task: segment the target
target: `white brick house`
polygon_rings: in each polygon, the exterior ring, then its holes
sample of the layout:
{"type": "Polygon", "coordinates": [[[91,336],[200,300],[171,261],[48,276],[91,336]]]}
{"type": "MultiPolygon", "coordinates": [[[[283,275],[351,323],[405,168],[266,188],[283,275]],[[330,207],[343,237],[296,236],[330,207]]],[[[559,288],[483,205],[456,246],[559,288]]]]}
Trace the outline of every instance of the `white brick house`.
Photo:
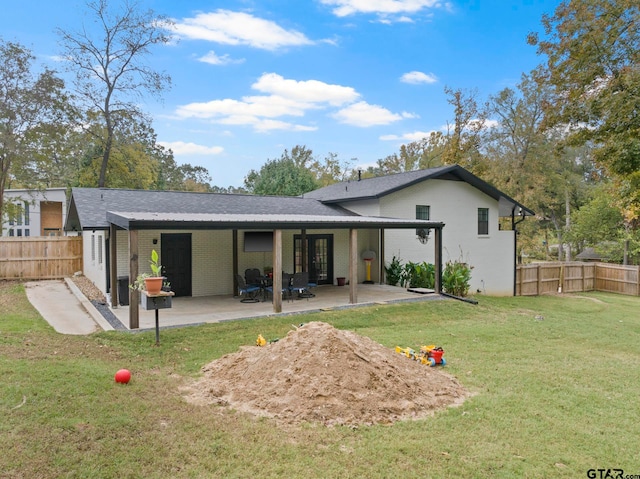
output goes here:
{"type": "MultiPolygon", "coordinates": [[[[336,204],[351,211],[364,215],[400,218],[422,218],[442,222],[445,226],[442,233],[443,262],[452,261],[466,262],[473,267],[470,290],[493,295],[514,295],[516,236],[514,232],[516,222],[534,213],[461,167],[453,165],[331,185],[303,195],[308,198],[315,198],[326,204],[336,204]]],[[[388,263],[394,255],[406,261],[434,263],[434,249],[418,241],[415,231],[395,229],[385,232],[383,256],[388,263]]],[[[372,249],[377,250],[379,242],[374,234],[369,245],[372,249]]]]}
{"type": "MultiPolygon", "coordinates": [[[[66,229],[81,231],[84,237],[84,273],[104,292],[115,291],[111,286],[119,278],[129,281],[139,272],[149,272],[148,261],[152,248],[157,250],[174,291],[181,296],[229,295],[235,291],[235,274],[249,268],[271,268],[288,272],[307,270],[318,284],[335,284],[337,278],[346,277],[353,287],[366,279],[365,263],[360,256],[366,250],[377,254],[371,268],[371,278],[375,283],[384,281],[384,265],[396,256],[405,261],[434,263],[438,267],[448,260],[462,260],[473,266],[471,289],[495,295],[513,295],[515,279],[515,228],[499,229],[499,218],[509,217],[512,226],[534,213],[462,168],[456,165],[336,184],[296,197],[268,197],[182,192],[78,188],[72,190],[66,229]],[[431,232],[425,245],[417,239],[417,231],[431,232]]],[[[436,290],[441,285],[438,274],[436,290]]]]}

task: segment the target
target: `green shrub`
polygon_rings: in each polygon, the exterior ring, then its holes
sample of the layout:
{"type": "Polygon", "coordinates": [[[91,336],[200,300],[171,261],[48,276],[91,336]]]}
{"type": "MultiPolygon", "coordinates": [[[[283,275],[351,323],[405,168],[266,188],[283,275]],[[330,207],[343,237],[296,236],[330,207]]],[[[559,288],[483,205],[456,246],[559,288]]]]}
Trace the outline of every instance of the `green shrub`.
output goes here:
{"type": "Polygon", "coordinates": [[[456,261],[454,262],[447,262],[442,275],[442,287],[444,292],[461,297],[465,297],[468,293],[472,267],[465,263],[456,261]]]}
{"type": "Polygon", "coordinates": [[[418,263],[409,262],[404,265],[402,273],[403,273],[402,280],[403,285],[408,287],[425,288],[434,288],[435,282],[435,266],[426,262],[418,263]]]}
{"type": "Polygon", "coordinates": [[[403,274],[403,270],[400,257],[399,259],[394,255],[391,262],[385,265],[386,281],[387,284],[395,286],[402,280],[403,274]]]}

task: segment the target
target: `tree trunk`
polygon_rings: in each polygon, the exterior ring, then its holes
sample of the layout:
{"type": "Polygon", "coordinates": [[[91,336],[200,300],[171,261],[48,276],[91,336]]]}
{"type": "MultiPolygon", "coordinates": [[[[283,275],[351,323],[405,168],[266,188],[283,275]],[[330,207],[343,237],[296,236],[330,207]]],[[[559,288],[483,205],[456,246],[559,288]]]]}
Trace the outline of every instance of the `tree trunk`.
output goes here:
{"type": "MultiPolygon", "coordinates": [[[[567,233],[569,232],[571,224],[570,219],[570,207],[569,194],[569,190],[567,187],[565,190],[565,225],[567,233]]],[[[571,261],[571,244],[568,242],[566,250],[566,261],[569,262],[571,261]]]]}
{"type": "Polygon", "coordinates": [[[106,174],[110,153],[112,142],[112,133],[107,133],[107,139],[104,150],[101,165],[99,178],[98,183],[98,188],[104,188],[106,181],[106,174]]]}

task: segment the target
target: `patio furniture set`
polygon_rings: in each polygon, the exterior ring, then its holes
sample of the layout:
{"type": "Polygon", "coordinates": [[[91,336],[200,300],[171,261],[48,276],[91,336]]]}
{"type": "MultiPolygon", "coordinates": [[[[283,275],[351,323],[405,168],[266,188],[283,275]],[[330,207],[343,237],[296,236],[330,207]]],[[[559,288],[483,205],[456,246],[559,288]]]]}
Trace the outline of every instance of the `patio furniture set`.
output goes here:
{"type": "MultiPolygon", "coordinates": [[[[272,275],[262,275],[258,268],[246,269],[244,277],[238,273],[236,276],[239,295],[242,303],[252,303],[259,302],[261,296],[263,301],[267,301],[270,295],[273,296],[273,286],[272,275]]],[[[282,297],[290,301],[297,299],[315,297],[315,294],[310,291],[311,288],[315,288],[317,284],[309,281],[309,272],[305,272],[288,273],[282,272],[282,287],[281,291],[282,297]]]]}

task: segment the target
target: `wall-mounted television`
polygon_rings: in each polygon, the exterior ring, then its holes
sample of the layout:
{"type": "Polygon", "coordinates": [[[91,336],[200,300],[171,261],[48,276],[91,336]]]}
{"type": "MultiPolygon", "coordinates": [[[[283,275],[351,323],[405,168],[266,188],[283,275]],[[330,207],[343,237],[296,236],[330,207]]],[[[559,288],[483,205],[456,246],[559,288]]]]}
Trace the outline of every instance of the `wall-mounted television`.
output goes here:
{"type": "Polygon", "coordinates": [[[244,252],[273,252],[273,234],[270,230],[265,232],[244,232],[244,252]]]}

